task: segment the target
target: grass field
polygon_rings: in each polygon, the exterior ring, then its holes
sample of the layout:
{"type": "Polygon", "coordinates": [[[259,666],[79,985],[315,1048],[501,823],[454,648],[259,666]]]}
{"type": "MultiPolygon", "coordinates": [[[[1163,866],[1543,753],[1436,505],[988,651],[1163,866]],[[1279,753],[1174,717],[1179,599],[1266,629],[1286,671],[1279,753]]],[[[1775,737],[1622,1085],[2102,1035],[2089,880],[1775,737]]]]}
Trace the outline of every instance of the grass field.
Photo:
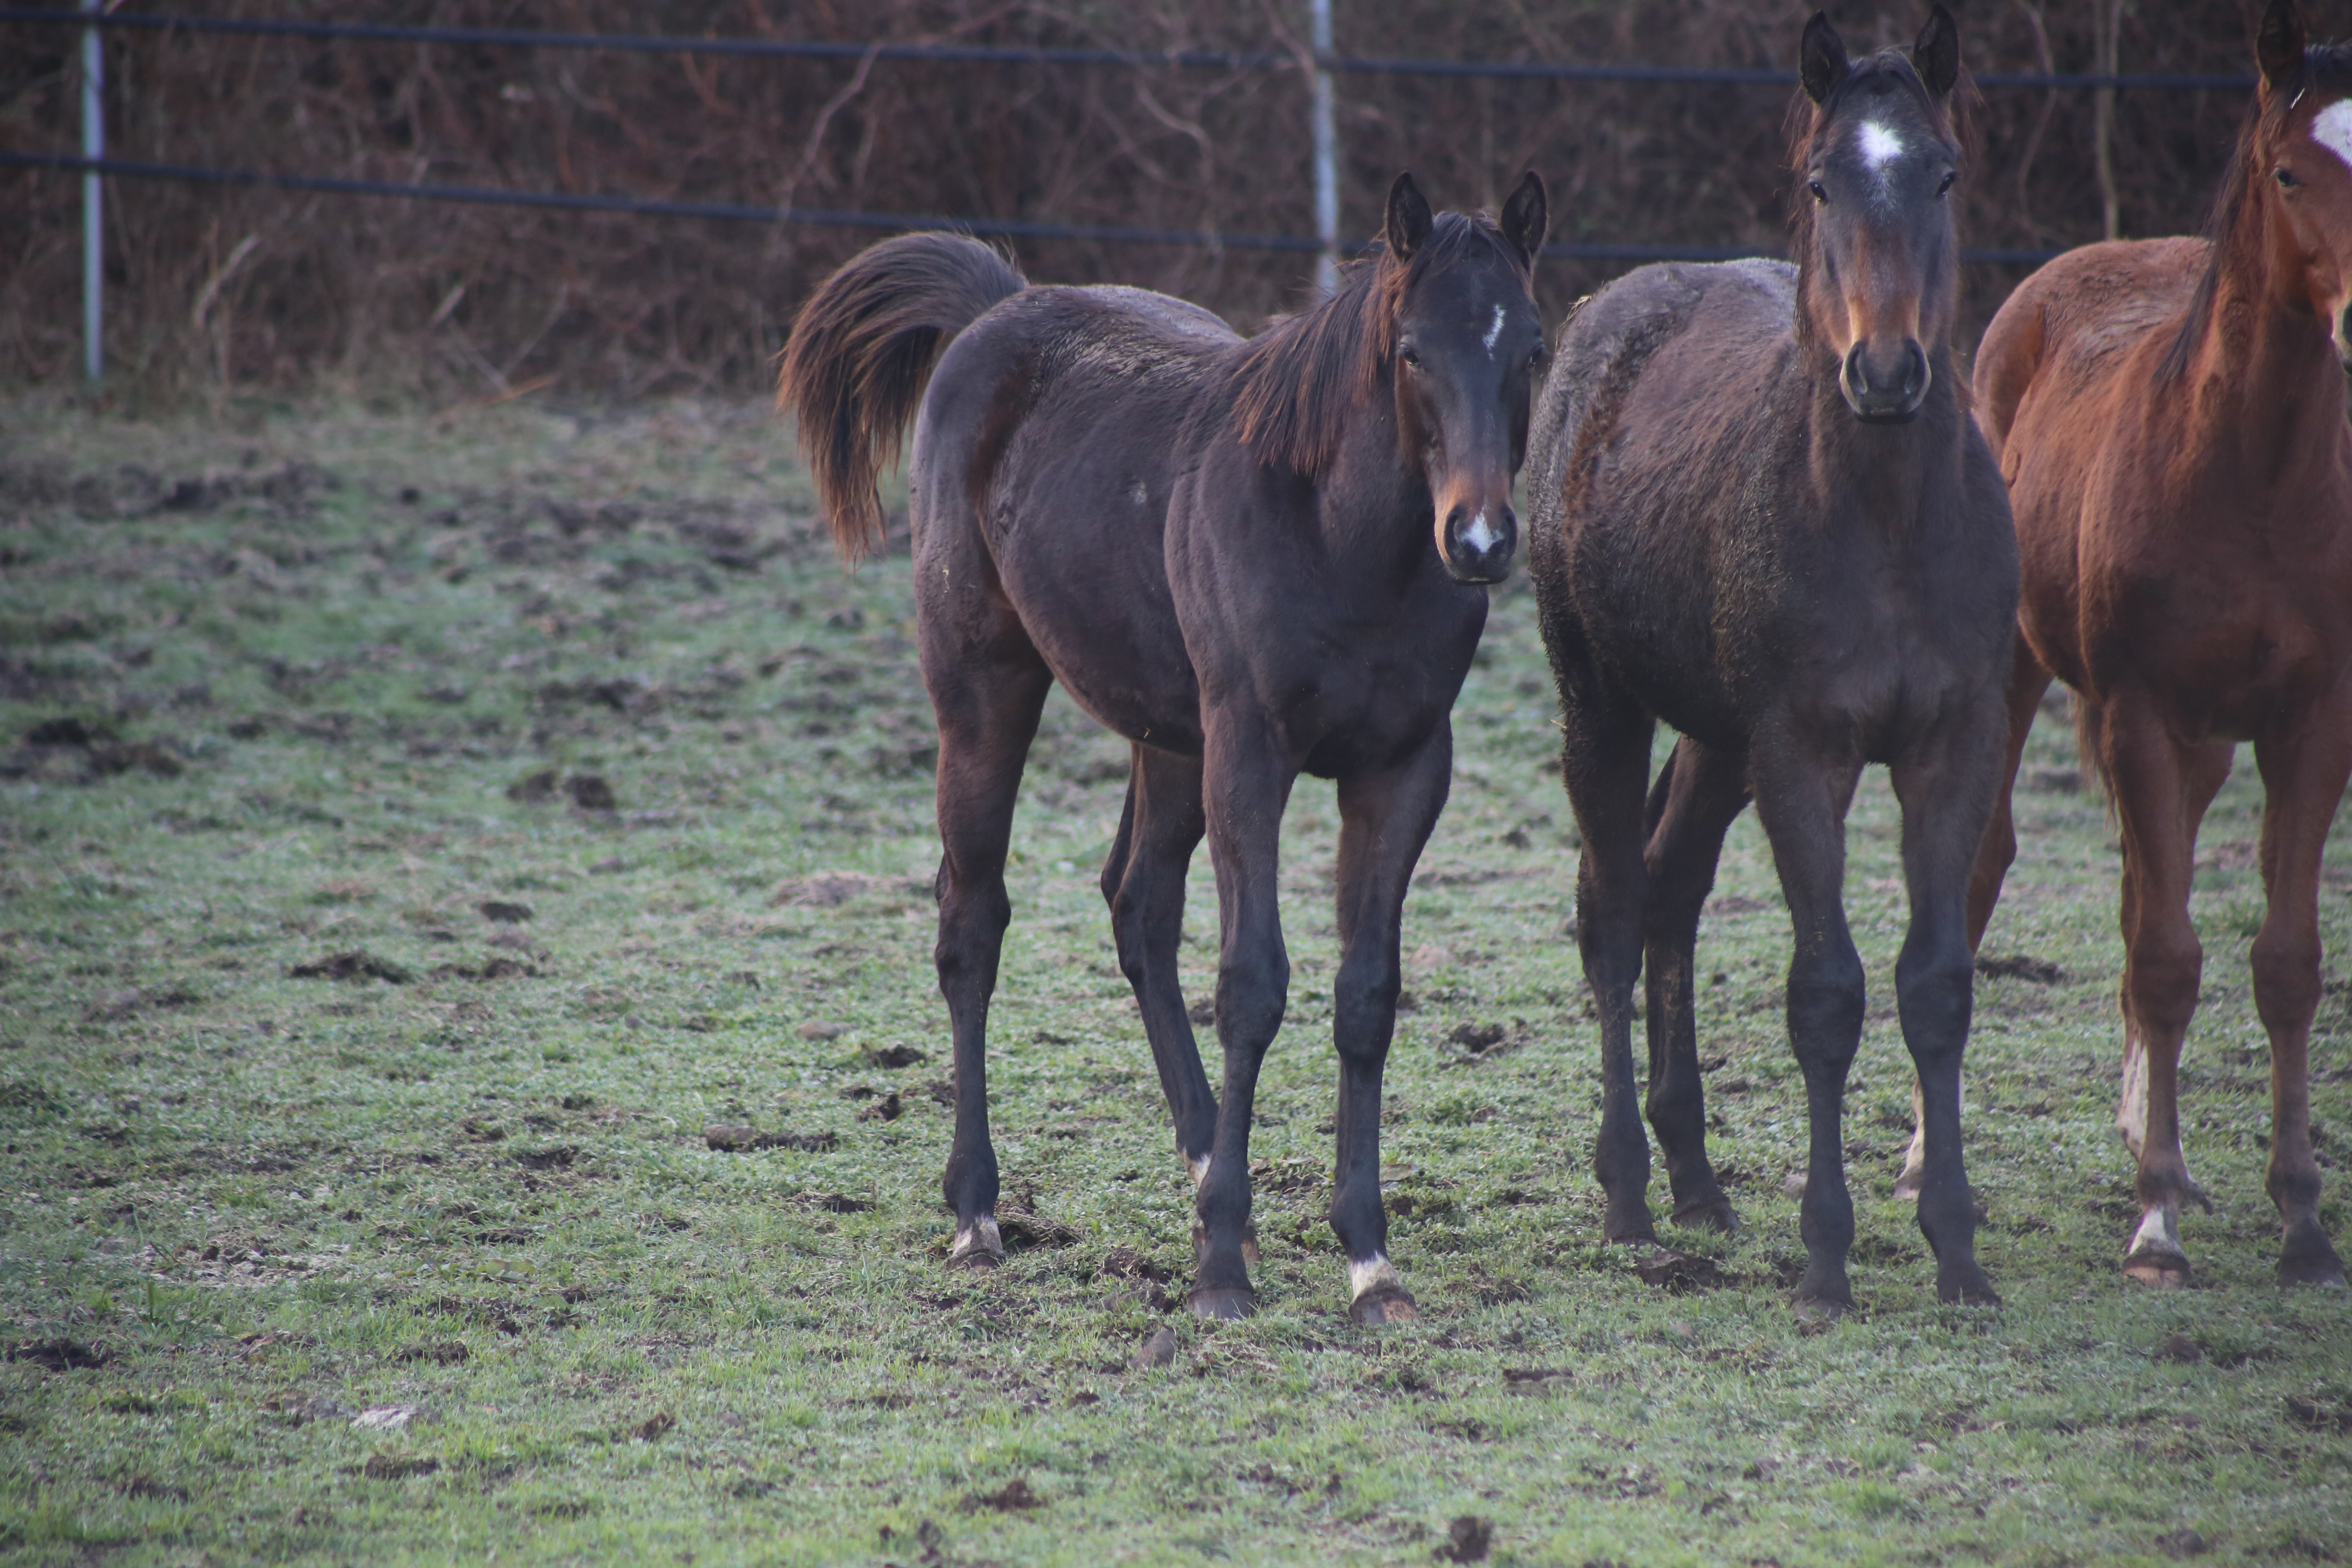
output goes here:
{"type": "MultiPolygon", "coordinates": [[[[1328,1228],[1331,790],[1303,784],[1286,828],[1293,1003],[1260,1099],[1261,1315],[1236,1325],[1187,1320],[1189,1194],[1093,879],[1118,820],[1125,755],[1057,696],[1032,763],[1012,875],[1016,910],[991,1049],[998,1145],[1026,1244],[992,1276],[943,1270],[944,1013],[930,979],[929,719],[914,665],[904,551],[845,577],[813,532],[807,490],[763,410],[702,404],[562,415],[516,405],[437,416],[234,404],[209,419],[139,419],[19,400],[0,424],[0,1562],[82,1563],[1367,1562],[1600,1564],[2352,1560],[2352,1300],[2273,1287],[2274,1215],[2262,1189],[2268,1068],[2243,962],[2260,911],[2250,768],[2207,823],[2196,899],[2208,987],[2185,1065],[2189,1163],[2219,1206],[2185,1226],[2200,1288],[2150,1294],[2116,1269],[2137,1209],[2116,1134],[2114,849],[2098,799],[2079,787],[2063,715],[2037,733],[2019,801],[2025,848],[1986,951],[2016,961],[1979,984],[1967,1131],[2000,1310],[1943,1309],[1910,1210],[1891,1197],[1908,1110],[1889,983],[1901,912],[1889,795],[1874,774],[1854,808],[1849,898],[1874,995],[1850,1101],[1859,1315],[1807,1335],[1785,1308],[1804,1118],[1780,1016],[1787,925],[1752,818],[1736,828],[1702,939],[1702,1033],[1717,1160],[1748,1225],[1736,1239],[1675,1236],[1719,1274],[1657,1289],[1598,1237],[1595,1045],[1568,922],[1574,851],[1530,595],[1505,588],[1457,716],[1459,776],[1406,911],[1407,988],[1384,1119],[1394,1254],[1425,1313],[1418,1327],[1355,1329],[1328,1228]],[[1173,1363],[1133,1364],[1165,1325],[1173,1363]]],[[[2315,1041],[2317,1133],[2339,1245],[2352,1142],[2352,986],[2332,982],[2315,1041]]],[[[1215,921],[1203,855],[1184,950],[1189,990],[1206,994],[1215,921]]],[[[2352,938],[2352,877],[2327,886],[2330,952],[2352,938]]]]}

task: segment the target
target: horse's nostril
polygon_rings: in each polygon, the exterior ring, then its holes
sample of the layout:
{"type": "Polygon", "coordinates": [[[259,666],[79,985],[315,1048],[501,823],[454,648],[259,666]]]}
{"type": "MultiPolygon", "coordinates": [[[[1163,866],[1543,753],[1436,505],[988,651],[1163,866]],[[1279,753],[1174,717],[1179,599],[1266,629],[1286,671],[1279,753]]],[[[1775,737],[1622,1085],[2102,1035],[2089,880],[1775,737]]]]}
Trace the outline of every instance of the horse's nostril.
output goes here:
{"type": "Polygon", "coordinates": [[[1857,342],[1851,348],[1846,357],[1843,368],[1845,383],[1850,391],[1856,395],[1865,395],[1870,388],[1864,343],[1857,342]]]}

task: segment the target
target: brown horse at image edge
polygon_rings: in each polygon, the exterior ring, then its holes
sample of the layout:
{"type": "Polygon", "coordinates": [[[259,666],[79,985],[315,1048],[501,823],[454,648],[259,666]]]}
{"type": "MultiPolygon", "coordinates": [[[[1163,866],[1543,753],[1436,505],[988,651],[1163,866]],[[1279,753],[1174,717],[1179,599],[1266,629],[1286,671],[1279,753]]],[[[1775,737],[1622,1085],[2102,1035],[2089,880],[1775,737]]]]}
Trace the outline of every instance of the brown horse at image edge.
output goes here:
{"type": "Polygon", "coordinates": [[[1023,764],[1051,684],[1133,745],[1126,806],[1100,883],[1197,1198],[1195,1313],[1234,1318],[1252,1310],[1249,1138],[1257,1073],[1283,1017],[1289,973],[1276,900],[1279,821],[1301,773],[1338,781],[1339,963],[1333,995],[1339,1082],[1332,1224],[1344,1247],[1357,1321],[1411,1321],[1417,1308],[1389,1257],[1380,1181],[1381,1088],[1401,981],[1399,921],[1411,874],[1446,798],[1452,765],[1451,710],[1517,539],[1510,500],[1544,342],[1530,281],[1548,221],[1542,182],[1528,174],[1493,219],[1433,212],[1407,175],[1391,188],[1382,242],[1324,300],[1246,342],[1197,306],[1130,288],[1032,288],[996,252],[965,237],[912,235],[870,247],[822,285],[799,316],[785,358],[778,403],[795,416],[837,541],[853,559],[881,535],[877,477],[913,418],[909,489],[919,650],[940,730],[937,972],[952,1028],[956,1129],[943,1188],[957,1220],[950,1261],[984,1267],[1003,1256],[986,1088],[985,1026],[1010,909],[1003,876],[1023,764]],[[1210,1090],[1178,982],[1186,868],[1205,835],[1215,871],[1222,933],[1213,1016],[1224,1059],[1222,1097],[1210,1090]]]}
{"type": "MultiPolygon", "coordinates": [[[[2321,1184],[2311,1135],[2307,1046],[2322,985],[2317,894],[2324,844],[2352,768],[2352,433],[2347,432],[2344,371],[2352,345],[2352,47],[2308,46],[2295,5],[2273,0],[2256,35],[2260,82],[2206,237],[2095,245],[2061,256],[2019,286],[1989,326],[1975,364],[1979,415],[2011,489],[2024,574],[2011,689],[2008,771],[2012,779],[2037,706],[2053,675],[2074,691],[2084,752],[2105,784],[2121,835],[2125,1068],[2118,1123],[2136,1159],[2142,1215],[2123,1267],[2145,1283],[2183,1284],[2190,1272],[2179,1226],[2183,1203],[2211,1206],[2185,1165],[2179,1114],[2179,1060],[2199,995],[2203,953],[2189,912],[2196,832],[2243,742],[2252,742],[2265,792],[2259,858],[2268,907],[2250,954],[2255,1002],[2272,1052],[2273,1121],[2266,1185],[2284,1219],[2281,1282],[2342,1285],[2343,1268],[2317,1215],[2321,1184]]],[[[1973,879],[1969,934],[1979,942],[2017,847],[2006,788],[1973,879]]]]}

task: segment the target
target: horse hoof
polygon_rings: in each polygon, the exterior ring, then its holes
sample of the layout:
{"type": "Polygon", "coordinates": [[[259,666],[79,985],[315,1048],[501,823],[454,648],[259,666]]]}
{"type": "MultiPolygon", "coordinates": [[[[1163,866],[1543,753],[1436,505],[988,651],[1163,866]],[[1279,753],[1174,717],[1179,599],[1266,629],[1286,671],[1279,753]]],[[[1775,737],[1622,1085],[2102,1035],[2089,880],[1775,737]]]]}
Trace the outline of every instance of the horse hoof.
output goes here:
{"type": "Polygon", "coordinates": [[[1738,1232],[1741,1222],[1728,1199],[1718,1194],[1712,1198],[1700,1200],[1676,1209],[1672,1223],[1685,1228],[1727,1234],[1738,1232]]]}
{"type": "Polygon", "coordinates": [[[987,1270],[993,1268],[1003,1260],[1005,1254],[998,1226],[993,1218],[982,1218],[961,1230],[954,1237],[946,1262],[950,1268],[987,1270]]]}
{"type": "Polygon", "coordinates": [[[1939,1279],[1937,1284],[1938,1300],[1947,1305],[1998,1307],[2002,1304],[2001,1299],[1981,1268],[1971,1268],[1966,1274],[1948,1280],[1939,1279]]]}
{"type": "Polygon", "coordinates": [[[2124,1260],[2122,1270],[2126,1277],[2152,1289],[2177,1289],[2188,1287],[2191,1279],[2190,1265],[2186,1258],[2177,1254],[2143,1250],[2132,1254],[2124,1260]]]}
{"type": "Polygon", "coordinates": [[[1830,1297],[1813,1297],[1799,1296],[1792,1300],[1791,1312],[1801,1331],[1818,1331],[1832,1325],[1843,1319],[1852,1309],[1851,1301],[1830,1297]]]}
{"type": "Polygon", "coordinates": [[[2343,1265],[2324,1234],[2305,1242],[2300,1237],[2289,1240],[2277,1267],[2277,1280],[2282,1287],[2308,1286],[2327,1289],[2345,1289],[2347,1281],[2343,1265]]]}
{"type": "Polygon", "coordinates": [[[1354,1299],[1349,1309],[1350,1319],[1361,1326],[1412,1323],[1419,1321],[1416,1300],[1408,1291],[1398,1286],[1379,1286],[1354,1299]]]}
{"type": "Polygon", "coordinates": [[[1255,1295],[1251,1289],[1223,1288],[1196,1289],[1188,1293],[1187,1301],[1190,1310],[1196,1318],[1211,1321],[1240,1321],[1253,1315],[1255,1309],[1255,1295]]]}

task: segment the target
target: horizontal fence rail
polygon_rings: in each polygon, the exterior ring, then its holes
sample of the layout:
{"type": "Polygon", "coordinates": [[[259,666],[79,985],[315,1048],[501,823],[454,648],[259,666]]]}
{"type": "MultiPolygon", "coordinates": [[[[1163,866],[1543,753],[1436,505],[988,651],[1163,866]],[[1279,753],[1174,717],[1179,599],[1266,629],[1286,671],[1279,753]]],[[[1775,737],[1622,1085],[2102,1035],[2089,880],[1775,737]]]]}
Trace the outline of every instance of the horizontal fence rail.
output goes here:
{"type": "MultiPolygon", "coordinates": [[[[990,237],[1084,240],[1103,243],[1303,253],[1318,252],[1322,244],[1312,237],[1146,228],[752,205],[573,193],[518,191],[492,187],[416,184],[258,172],[57,154],[0,152],[0,167],[42,168],[144,179],[379,197],[717,220],[963,233],[990,237]]],[[[1543,257],[1552,259],[1654,261],[1716,261],[1779,255],[1768,247],[1554,242],[1543,247],[1543,257]]],[[[1962,250],[1963,262],[1991,265],[2038,264],[2061,253],[2056,250],[1985,248],[1962,250]]],[[[1347,248],[1360,254],[1370,247],[1360,241],[1347,248]]]]}
{"type": "MultiPolygon", "coordinates": [[[[929,61],[958,64],[1091,66],[1232,70],[1317,68],[1340,74],[1793,87],[1798,75],[1787,69],[1508,61],[1445,61],[1362,58],[1300,52],[1155,51],[1072,47],[708,37],[440,27],[278,19],[221,18],[166,14],[89,13],[52,8],[0,6],[0,23],[197,32],[369,42],[853,60],[929,61]]],[[[2193,73],[2128,74],[1989,72],[1973,79],[1982,88],[2041,89],[2250,90],[2256,82],[2251,75],[2193,73]]]]}
{"type": "MultiPolygon", "coordinates": [[[[1299,72],[1327,90],[1334,75],[1541,81],[1788,88],[1797,78],[1788,69],[1538,61],[1460,61],[1349,57],[1321,48],[1273,51],[1169,50],[589,33],[105,11],[105,0],[84,0],[85,9],[0,5],[0,24],[74,28],[93,62],[100,29],[292,38],[323,42],[590,51],[855,62],[921,62],[969,66],[1299,72]]],[[[721,221],[897,231],[943,230],[996,238],[1336,256],[1363,252],[1369,245],[1300,235],[1245,233],[769,205],[258,171],[106,157],[102,141],[89,141],[97,112],[86,104],[84,154],[0,150],[0,166],[77,173],[94,186],[100,176],[362,197],[721,221]]],[[[2221,73],[1987,73],[1974,79],[1980,87],[1998,89],[2251,90],[2253,77],[2221,73]]],[[[1555,241],[1543,247],[1547,258],[1591,262],[1717,261],[1778,254],[1769,246],[1555,241]]],[[[1963,248],[1963,263],[2000,266],[2036,265],[2061,253],[2056,248],[1963,248]]],[[[97,379],[100,329],[94,321],[88,330],[90,377],[97,379]]],[[[88,244],[96,246],[99,203],[86,193],[88,244]]],[[[87,266],[90,310],[96,311],[97,266],[87,266]]]]}

